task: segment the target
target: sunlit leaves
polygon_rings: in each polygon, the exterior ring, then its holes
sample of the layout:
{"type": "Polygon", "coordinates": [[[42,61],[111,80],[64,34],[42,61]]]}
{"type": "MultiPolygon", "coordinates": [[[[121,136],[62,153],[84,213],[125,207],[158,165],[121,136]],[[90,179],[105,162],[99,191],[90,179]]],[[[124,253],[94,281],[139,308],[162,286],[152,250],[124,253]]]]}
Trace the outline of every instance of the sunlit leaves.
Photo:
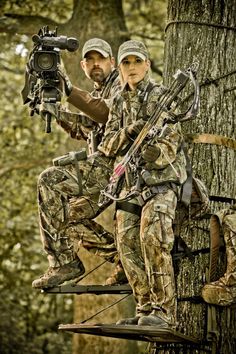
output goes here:
{"type": "Polygon", "coordinates": [[[24,15],[36,15],[40,14],[40,16],[47,17],[60,22],[64,22],[69,19],[72,13],[73,5],[73,0],[62,0],[59,2],[56,0],[47,1],[45,0],[38,1],[26,0],[9,0],[5,2],[5,6],[1,8],[4,13],[24,15]]]}

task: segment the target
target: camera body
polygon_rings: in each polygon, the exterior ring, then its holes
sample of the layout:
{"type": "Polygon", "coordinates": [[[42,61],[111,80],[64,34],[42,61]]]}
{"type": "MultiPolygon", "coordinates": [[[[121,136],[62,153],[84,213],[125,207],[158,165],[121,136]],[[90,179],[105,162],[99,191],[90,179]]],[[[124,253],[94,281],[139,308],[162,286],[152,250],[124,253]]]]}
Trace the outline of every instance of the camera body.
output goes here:
{"type": "Polygon", "coordinates": [[[53,72],[57,70],[57,66],[60,62],[60,50],[67,50],[72,52],[78,49],[79,44],[77,38],[69,38],[65,36],[57,36],[57,28],[53,31],[49,31],[48,25],[40,29],[39,33],[32,36],[32,39],[35,44],[33,51],[32,51],[29,63],[30,69],[40,74],[40,73],[45,74],[43,73],[53,72]]]}
{"type": "MultiPolygon", "coordinates": [[[[31,110],[30,116],[33,116],[35,112],[38,113],[38,106],[42,103],[46,103],[55,104],[61,101],[62,84],[58,72],[58,65],[61,62],[60,51],[65,50],[72,52],[78,49],[79,43],[76,38],[69,38],[65,36],[57,36],[57,29],[50,31],[48,26],[44,26],[39,30],[38,34],[33,35],[32,39],[34,43],[34,47],[30,54],[26,69],[25,85],[22,91],[22,96],[24,104],[29,103],[31,110]]],[[[50,123],[50,114],[48,113],[45,118],[46,124],[46,132],[51,132],[50,123]]]]}

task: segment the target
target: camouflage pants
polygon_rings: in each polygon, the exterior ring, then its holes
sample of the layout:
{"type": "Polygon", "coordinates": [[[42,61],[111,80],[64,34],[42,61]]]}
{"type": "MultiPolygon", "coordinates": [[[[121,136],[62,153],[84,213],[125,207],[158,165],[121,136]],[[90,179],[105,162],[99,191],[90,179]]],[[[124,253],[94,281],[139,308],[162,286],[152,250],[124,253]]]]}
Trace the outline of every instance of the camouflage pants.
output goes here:
{"type": "MultiPolygon", "coordinates": [[[[202,296],[204,300],[208,303],[220,306],[229,306],[236,303],[236,204],[229,209],[223,209],[212,215],[210,221],[210,232],[212,241],[219,238],[222,231],[223,233],[226,250],[226,254],[227,264],[225,273],[218,280],[207,283],[203,286],[202,291],[202,296]]],[[[219,246],[217,247],[212,246],[212,252],[214,253],[219,246]]],[[[213,269],[216,262],[213,256],[213,261],[212,263],[213,269]]]]}
{"type": "MultiPolygon", "coordinates": [[[[143,312],[148,313],[154,310],[155,313],[161,311],[162,317],[171,324],[174,324],[176,320],[176,297],[174,275],[171,252],[174,242],[174,236],[172,228],[172,222],[174,218],[177,199],[175,193],[169,189],[164,192],[156,195],[146,203],[142,209],[141,217],[122,210],[117,210],[116,217],[116,239],[119,256],[130,284],[133,290],[134,296],[137,302],[137,313],[143,312]]],[[[136,200],[131,201],[137,204],[136,200]]]]}
{"type": "Polygon", "coordinates": [[[92,219],[99,213],[98,201],[100,190],[104,188],[107,184],[112,171],[113,163],[110,159],[96,155],[93,156],[79,162],[79,173],[82,179],[82,183],[83,191],[81,196],[78,180],[78,168],[71,164],[66,166],[51,167],[42,172],[38,180],[38,199],[39,215],[40,233],[44,249],[47,253],[50,266],[58,266],[72,261],[76,259],[78,250],[81,245],[88,250],[112,262],[117,253],[114,241],[114,236],[105,230],[92,219]]]}

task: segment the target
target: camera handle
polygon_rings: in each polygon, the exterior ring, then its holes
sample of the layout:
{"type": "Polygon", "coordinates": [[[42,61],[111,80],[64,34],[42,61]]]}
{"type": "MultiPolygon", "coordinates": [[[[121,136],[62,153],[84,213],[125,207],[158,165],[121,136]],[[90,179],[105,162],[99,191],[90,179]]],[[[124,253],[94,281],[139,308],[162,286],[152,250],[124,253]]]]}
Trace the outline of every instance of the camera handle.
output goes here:
{"type": "MultiPolygon", "coordinates": [[[[41,91],[41,100],[42,102],[54,105],[61,100],[61,95],[59,90],[56,86],[60,85],[59,84],[59,80],[55,80],[55,86],[53,86],[53,81],[51,81],[51,84],[46,83],[42,86],[41,91]]],[[[51,121],[52,113],[48,112],[50,111],[45,111],[43,115],[45,120],[45,132],[47,133],[51,133],[51,121]]]]}
{"type": "Polygon", "coordinates": [[[47,133],[51,133],[51,113],[47,112],[45,114],[45,132],[47,133]]]}

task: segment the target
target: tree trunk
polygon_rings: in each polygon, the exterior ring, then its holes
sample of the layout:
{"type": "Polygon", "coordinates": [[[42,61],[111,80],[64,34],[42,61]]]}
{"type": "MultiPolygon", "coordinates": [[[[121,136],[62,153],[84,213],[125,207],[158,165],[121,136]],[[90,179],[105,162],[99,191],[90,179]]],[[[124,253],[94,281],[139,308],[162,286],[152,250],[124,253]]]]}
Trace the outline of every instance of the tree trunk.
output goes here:
{"type": "MultiPolygon", "coordinates": [[[[182,124],[184,133],[215,134],[235,139],[234,114],[236,108],[235,93],[235,79],[236,69],[235,65],[236,49],[236,4],[234,0],[221,1],[201,0],[197,1],[169,0],[168,5],[168,17],[166,31],[164,76],[167,85],[171,81],[171,77],[178,68],[188,68],[194,60],[200,62],[197,76],[201,89],[201,106],[200,113],[194,121],[182,124]]],[[[178,314],[179,328],[183,333],[204,339],[210,334],[208,330],[212,331],[212,338],[216,340],[216,353],[227,354],[235,352],[236,344],[236,322],[235,311],[232,307],[224,308],[216,306],[209,306],[202,300],[198,303],[193,301],[195,296],[200,296],[202,287],[208,278],[209,260],[209,254],[202,251],[209,246],[209,219],[196,222],[189,222],[188,228],[182,231],[181,236],[192,250],[197,251],[195,256],[191,258],[183,258],[178,265],[179,272],[176,276],[178,299],[178,314]],[[187,296],[190,301],[183,301],[187,296]],[[213,322],[209,322],[212,315],[213,322]]],[[[235,198],[236,192],[236,183],[235,174],[236,166],[235,151],[225,146],[206,143],[201,144],[189,144],[194,175],[202,180],[207,185],[210,195],[235,198]]],[[[230,205],[221,201],[211,202],[211,214],[230,205]]],[[[184,94],[189,104],[192,97],[193,87],[184,94]]],[[[199,352],[194,349],[186,349],[186,353],[208,353],[204,347],[199,352]]],[[[224,273],[223,262],[219,262],[219,272],[217,278],[224,273]]]]}
{"type": "Polygon", "coordinates": [[[122,0],[77,0],[75,2],[73,15],[69,22],[59,27],[60,32],[62,31],[68,35],[75,36],[79,41],[80,45],[79,52],[71,53],[64,51],[63,55],[67,71],[70,77],[73,78],[73,82],[75,85],[78,81],[81,88],[89,88],[88,80],[84,80],[84,75],[80,67],[79,62],[83,45],[89,39],[95,37],[101,38],[107,41],[112,47],[114,56],[116,57],[117,51],[120,44],[127,39],[128,32],[126,27],[122,4],[122,0]]]}

